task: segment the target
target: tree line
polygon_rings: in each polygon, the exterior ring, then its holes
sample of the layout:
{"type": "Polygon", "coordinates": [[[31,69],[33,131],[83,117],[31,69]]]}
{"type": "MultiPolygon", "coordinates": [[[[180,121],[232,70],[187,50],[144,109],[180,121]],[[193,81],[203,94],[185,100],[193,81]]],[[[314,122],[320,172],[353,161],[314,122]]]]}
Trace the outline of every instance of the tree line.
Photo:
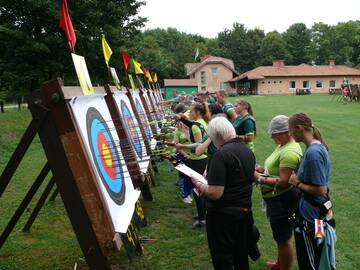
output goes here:
{"type": "MultiPolygon", "coordinates": [[[[232,59],[237,70],[241,73],[262,65],[271,65],[273,59],[284,59],[287,64],[298,65],[303,63],[320,65],[327,64],[329,59],[335,60],[337,64],[356,66],[360,61],[360,21],[352,21],[331,25],[316,23],[309,29],[302,23],[292,24],[283,34],[276,31],[266,33],[260,28],[248,29],[244,24],[234,23],[231,29],[226,29],[218,33],[217,38],[206,38],[200,35],[181,32],[174,28],[145,30],[141,31],[147,19],[138,16],[139,9],[146,3],[139,0],[101,0],[81,1],[69,0],[68,4],[77,38],[76,53],[85,56],[91,78],[94,85],[106,83],[108,79],[107,71],[103,58],[101,46],[101,34],[104,34],[114,53],[109,64],[117,69],[122,83],[126,81],[121,61],[120,52],[122,48],[152,71],[156,71],[161,84],[164,78],[185,78],[184,63],[194,62],[194,55],[197,47],[202,55],[215,55],[232,59]]],[[[0,100],[27,94],[40,86],[42,82],[58,77],[62,77],[66,85],[77,84],[76,78],[65,36],[58,26],[61,1],[34,0],[24,1],[9,1],[1,0],[0,9],[0,89],[0,100]]]]}

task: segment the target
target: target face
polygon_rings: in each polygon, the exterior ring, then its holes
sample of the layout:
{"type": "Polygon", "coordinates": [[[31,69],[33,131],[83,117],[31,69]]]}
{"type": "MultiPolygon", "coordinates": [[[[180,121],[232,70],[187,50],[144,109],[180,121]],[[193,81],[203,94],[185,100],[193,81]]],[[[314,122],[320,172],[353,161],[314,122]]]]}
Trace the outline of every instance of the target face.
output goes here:
{"type": "Polygon", "coordinates": [[[138,111],[142,126],[144,127],[146,135],[149,139],[152,137],[152,133],[149,127],[148,121],[147,121],[145,112],[144,112],[143,108],[140,103],[138,99],[134,99],[136,100],[136,107],[137,111],[138,111]]]}
{"type": "Polygon", "coordinates": [[[148,97],[146,94],[144,94],[145,100],[148,107],[151,112],[153,109],[153,107],[152,107],[148,97]]]}
{"type": "Polygon", "coordinates": [[[142,159],[142,148],[141,143],[136,125],[135,124],[133,118],[129,109],[125,102],[121,99],[121,109],[125,124],[125,128],[130,139],[133,147],[139,158],[142,159]]]}
{"type": "Polygon", "coordinates": [[[111,199],[118,205],[123,205],[125,198],[125,189],[124,178],[120,160],[113,138],[106,123],[100,113],[95,108],[91,107],[87,110],[86,118],[87,132],[91,152],[94,158],[95,166],[102,181],[111,199]]]}

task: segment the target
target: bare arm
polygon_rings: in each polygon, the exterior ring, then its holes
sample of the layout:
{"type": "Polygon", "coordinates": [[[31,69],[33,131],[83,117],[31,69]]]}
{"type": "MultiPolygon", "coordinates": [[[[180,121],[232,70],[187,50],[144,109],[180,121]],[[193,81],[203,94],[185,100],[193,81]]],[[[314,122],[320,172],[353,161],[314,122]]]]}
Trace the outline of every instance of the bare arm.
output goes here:
{"type": "Polygon", "coordinates": [[[230,111],[229,116],[232,123],[237,117],[237,114],[235,110],[231,110],[231,113],[230,111]]]}
{"type": "Polygon", "coordinates": [[[203,184],[202,182],[198,181],[197,181],[193,177],[193,181],[196,181],[195,186],[200,193],[200,194],[204,195],[209,198],[213,200],[217,200],[221,198],[223,196],[224,190],[224,186],[216,186],[203,184]]]}
{"type": "Polygon", "coordinates": [[[248,134],[244,135],[237,135],[237,137],[243,139],[245,143],[246,142],[250,142],[253,141],[254,135],[252,134],[248,134]]]}
{"type": "Polygon", "coordinates": [[[313,196],[326,196],[327,192],[327,187],[325,186],[317,186],[306,184],[301,182],[297,176],[298,175],[292,174],[290,178],[289,183],[299,188],[300,190],[313,196]]]}
{"type": "Polygon", "coordinates": [[[201,132],[197,134],[194,134],[194,142],[197,143],[201,143],[202,139],[202,135],[201,132]]]}
{"type": "Polygon", "coordinates": [[[195,154],[198,156],[200,156],[205,153],[206,150],[211,143],[211,139],[209,137],[206,141],[200,144],[196,147],[195,154]]]}

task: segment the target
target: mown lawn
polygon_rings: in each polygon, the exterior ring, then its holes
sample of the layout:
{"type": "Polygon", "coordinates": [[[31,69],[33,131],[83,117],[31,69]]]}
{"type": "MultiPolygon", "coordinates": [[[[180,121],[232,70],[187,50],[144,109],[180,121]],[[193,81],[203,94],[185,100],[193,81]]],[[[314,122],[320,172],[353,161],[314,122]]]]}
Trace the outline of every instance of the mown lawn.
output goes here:
{"type": "MultiPolygon", "coordinates": [[[[267,134],[267,126],[270,119],[277,114],[290,114],[300,111],[306,112],[314,119],[315,123],[321,130],[329,146],[332,163],[331,186],[331,195],[335,208],[338,240],[336,252],[338,269],[360,269],[360,237],[359,233],[360,223],[360,208],[359,204],[360,184],[360,168],[359,164],[360,154],[360,104],[342,104],[331,100],[329,96],[294,96],[290,97],[246,97],[254,107],[258,130],[256,145],[256,157],[261,164],[275,146],[267,134]]],[[[150,222],[149,226],[143,229],[142,234],[158,240],[156,244],[145,244],[144,255],[136,258],[130,265],[123,251],[111,261],[121,269],[212,269],[204,231],[195,231],[191,229],[192,218],[195,214],[195,207],[183,204],[179,198],[178,190],[175,184],[178,175],[170,170],[170,166],[162,164],[159,179],[160,185],[153,189],[154,202],[144,203],[145,210],[150,222]]],[[[59,196],[54,203],[47,203],[34,224],[30,234],[24,234],[21,230],[35,204],[34,200],[0,252],[0,269],[73,269],[76,262],[79,269],[86,269],[86,265],[59,196]]],[[[8,221],[35,178],[45,161],[40,142],[36,138],[6,192],[0,199],[0,232],[4,229],[8,221]]],[[[25,110],[18,112],[14,110],[0,115],[0,172],[5,167],[6,163],[30,120],[30,114],[25,110]]],[[[262,256],[258,262],[251,265],[251,269],[265,269],[264,262],[276,256],[276,248],[271,236],[270,227],[261,209],[261,202],[258,190],[254,190],[253,203],[256,222],[261,232],[260,245],[262,256]]],[[[40,191],[35,198],[39,197],[40,191]]]]}

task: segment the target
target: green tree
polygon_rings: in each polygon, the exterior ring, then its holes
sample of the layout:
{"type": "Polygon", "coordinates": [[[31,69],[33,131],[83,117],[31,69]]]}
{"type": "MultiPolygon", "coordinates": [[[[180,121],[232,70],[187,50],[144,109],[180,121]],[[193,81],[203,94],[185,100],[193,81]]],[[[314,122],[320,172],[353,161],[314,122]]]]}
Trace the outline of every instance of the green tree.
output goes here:
{"type": "Polygon", "coordinates": [[[250,30],[246,29],[244,24],[234,23],[232,30],[226,29],[218,34],[218,42],[219,46],[222,50],[222,55],[218,55],[234,60],[235,68],[240,72],[244,72],[254,68],[260,60],[259,49],[260,51],[260,45],[265,35],[263,30],[258,29],[250,30]]]}
{"type": "Polygon", "coordinates": [[[208,39],[198,35],[189,34],[181,32],[174,28],[158,29],[147,30],[137,35],[136,41],[134,42],[134,46],[129,47],[130,54],[139,60],[143,65],[152,71],[156,71],[161,84],[163,78],[185,78],[186,76],[184,68],[185,63],[194,62],[195,49],[199,47],[200,55],[212,54],[216,55],[220,50],[216,39],[208,39]]]}
{"type": "Polygon", "coordinates": [[[304,63],[309,63],[309,56],[308,52],[311,39],[310,31],[304,23],[296,23],[291,25],[283,35],[284,40],[286,43],[286,47],[288,51],[292,57],[290,64],[298,65],[304,63]]]}
{"type": "Polygon", "coordinates": [[[311,29],[311,41],[309,49],[309,55],[312,63],[320,65],[327,64],[329,59],[337,60],[337,53],[334,48],[336,42],[335,33],[333,27],[323,23],[315,23],[311,29]]]}
{"type": "MultiPolygon", "coordinates": [[[[66,84],[76,84],[75,72],[73,67],[65,34],[60,29],[58,25],[61,1],[38,0],[20,1],[11,2],[2,0],[0,7],[0,45],[2,49],[0,56],[0,82],[2,86],[6,86],[11,92],[31,91],[39,87],[42,82],[58,76],[63,77],[66,84]]],[[[102,55],[101,42],[101,34],[104,33],[115,54],[116,61],[112,60],[111,64],[119,68],[121,64],[119,60],[120,48],[129,43],[143,25],[146,19],[136,16],[144,2],[136,0],[103,0],[73,1],[68,2],[70,13],[77,37],[76,53],[85,56],[88,67],[93,83],[103,83],[107,76],[107,72],[102,55]]]]}
{"type": "Polygon", "coordinates": [[[278,31],[272,31],[274,32],[269,32],[262,41],[260,48],[261,61],[260,64],[265,65],[271,65],[272,61],[278,59],[284,60],[287,62],[291,62],[291,56],[287,50],[286,48],[286,44],[280,33],[276,32],[278,31]]]}

